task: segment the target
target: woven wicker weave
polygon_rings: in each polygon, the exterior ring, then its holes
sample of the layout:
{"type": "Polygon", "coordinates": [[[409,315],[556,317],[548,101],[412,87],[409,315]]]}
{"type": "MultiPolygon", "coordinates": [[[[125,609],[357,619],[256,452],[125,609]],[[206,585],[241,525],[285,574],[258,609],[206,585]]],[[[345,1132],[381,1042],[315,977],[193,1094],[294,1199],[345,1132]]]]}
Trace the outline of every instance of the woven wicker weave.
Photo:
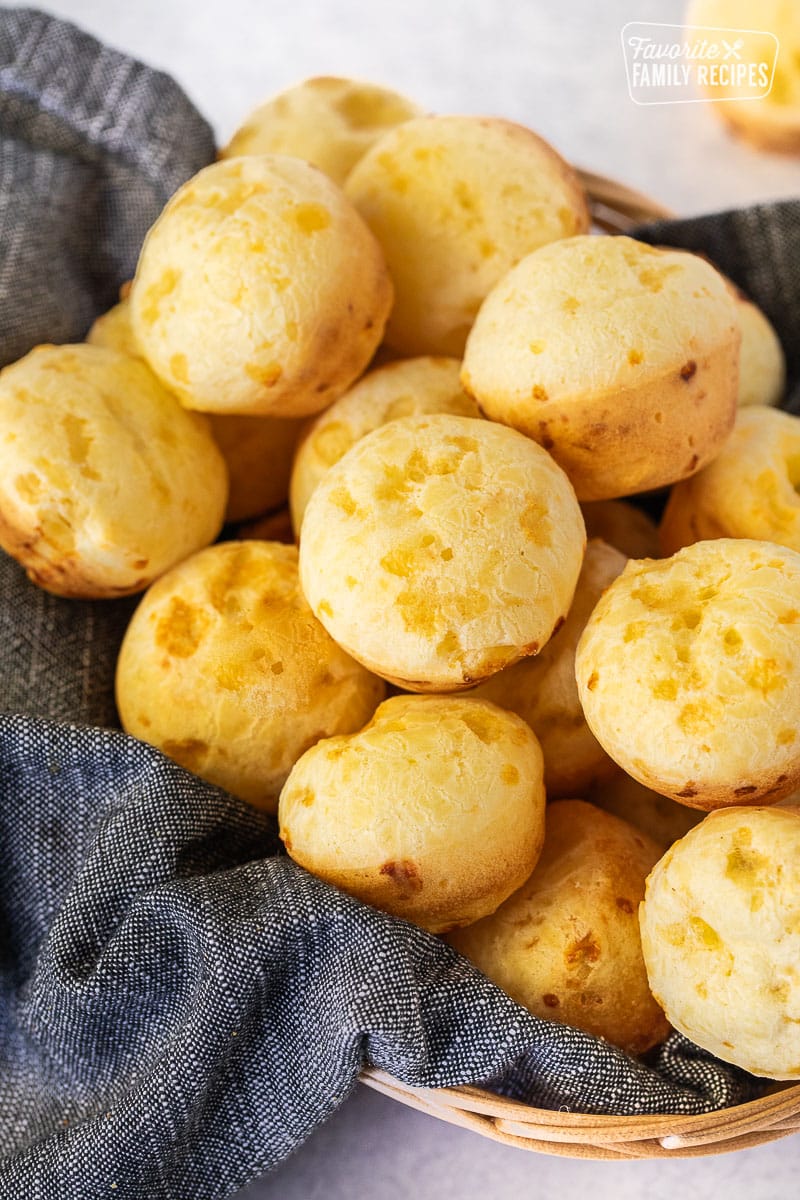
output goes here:
{"type": "MultiPolygon", "coordinates": [[[[361,1073],[362,1082],[408,1106],[503,1143],[540,1153],[586,1159],[612,1160],[689,1157],[718,1154],[770,1142],[800,1130],[800,1084],[775,1085],[760,1099],[721,1111],[692,1116],[603,1116],[538,1109],[474,1087],[443,1089],[411,1088],[378,1069],[368,1068],[361,1073]]],[[[594,226],[610,233],[626,233],[637,224],[673,216],[670,211],[641,194],[604,177],[583,171],[579,173],[589,195],[594,226]]]]}

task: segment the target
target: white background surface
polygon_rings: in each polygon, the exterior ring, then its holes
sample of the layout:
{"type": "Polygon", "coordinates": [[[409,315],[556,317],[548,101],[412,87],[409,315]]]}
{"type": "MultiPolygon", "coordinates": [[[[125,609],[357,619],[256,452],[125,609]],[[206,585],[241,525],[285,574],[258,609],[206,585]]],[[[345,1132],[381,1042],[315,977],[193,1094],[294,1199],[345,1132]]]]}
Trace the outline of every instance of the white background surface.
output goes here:
{"type": "MultiPolygon", "coordinates": [[[[800,193],[800,161],[760,154],[730,140],[707,105],[637,107],[628,97],[619,36],[626,21],[680,22],[683,0],[311,0],[44,0],[41,5],[73,20],[113,44],[173,73],[225,141],[251,108],[268,95],[311,74],[350,74],[392,85],[434,111],[493,113],[526,121],[578,164],[622,180],[686,214],[800,193]]],[[[379,1200],[411,1196],[416,1200],[509,1200],[532,1196],[602,1200],[677,1200],[690,1193],[694,1200],[787,1200],[800,1194],[800,1136],[734,1155],[671,1162],[593,1163],[535,1155],[508,1148],[421,1115],[361,1087],[325,1127],[273,1174],[241,1193],[241,1200],[379,1200]]]]}

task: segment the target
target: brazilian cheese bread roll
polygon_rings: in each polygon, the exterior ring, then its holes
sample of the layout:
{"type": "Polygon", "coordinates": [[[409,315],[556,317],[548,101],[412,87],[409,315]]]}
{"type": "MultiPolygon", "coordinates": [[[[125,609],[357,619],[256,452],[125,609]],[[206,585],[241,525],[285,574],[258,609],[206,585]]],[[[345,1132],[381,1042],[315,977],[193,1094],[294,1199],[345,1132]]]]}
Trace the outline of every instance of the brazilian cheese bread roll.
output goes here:
{"type": "Polygon", "coordinates": [[[588,619],[604,590],[623,570],[627,559],[603,541],[592,540],[588,544],[575,592],[565,623],[536,656],[523,659],[480,684],[471,694],[485,698],[518,714],[532,727],[540,742],[545,762],[545,785],[548,798],[579,795],[594,784],[616,772],[617,768],[597,741],[585,721],[575,679],[575,649],[588,619]]]}
{"type": "Polygon", "coordinates": [[[588,538],[600,538],[629,558],[659,557],[660,553],[658,527],[651,517],[633,504],[622,500],[586,501],[581,506],[588,538]]]}
{"type": "Polygon", "coordinates": [[[704,814],[645,787],[621,770],[617,770],[614,775],[597,783],[588,794],[589,801],[603,810],[621,818],[645,833],[653,841],[665,850],[702,819],[704,814]]]}
{"type": "Polygon", "coordinates": [[[657,249],[626,237],[583,236],[559,241],[535,251],[504,276],[483,303],[468,341],[461,379],[487,416],[521,430],[549,450],[570,477],[580,500],[611,499],[662,486],[695,473],[714,457],[730,432],[737,407],[739,332],[735,300],[727,281],[706,261],[688,252],[657,249]]]}
{"type": "Polygon", "coordinates": [[[760,308],[742,295],[737,294],[737,313],[741,335],[739,384],[738,401],[739,406],[762,405],[777,406],[782,399],[786,384],[786,365],[783,350],[774,328],[760,308]]]}
{"type": "Polygon", "coordinates": [[[186,407],[211,412],[299,418],[322,410],[344,391],[366,367],[380,341],[392,301],[391,285],[378,243],[350,203],[324,174],[299,159],[276,155],[222,160],[202,170],[173,196],[145,239],[130,296],[134,336],[150,366],[186,407]]]}
{"type": "Polygon", "coordinates": [[[312,163],[341,186],[353,167],[374,142],[396,125],[419,115],[421,111],[417,105],[398,93],[374,84],[338,77],[313,77],[281,92],[256,109],[236,132],[221,154],[222,158],[250,155],[279,154],[291,155],[312,163]]]}
{"type": "Polygon", "coordinates": [[[361,728],[382,698],[385,687],[335,644],[311,612],[299,588],[296,548],[274,542],[221,542],[192,557],[159,580],[144,596],[130,623],[121,648],[116,675],[117,705],[124,730],[154,745],[187,768],[254,805],[274,812],[282,785],[297,758],[320,738],[361,728]]]}
{"type": "Polygon", "coordinates": [[[576,653],[577,686],[588,725],[610,756],[640,783],[689,806],[706,810],[762,800],[773,803],[797,788],[800,777],[800,639],[800,553],[768,542],[724,538],[697,543],[664,560],[632,561],[607,590],[588,621],[576,653]]]}
{"type": "MultiPolygon", "coordinates": [[[[229,490],[225,516],[226,522],[237,522],[258,516],[286,502],[294,450],[304,424],[302,420],[283,418],[227,416],[211,414],[208,419],[212,435],[226,462],[229,476],[229,490]]],[[[129,299],[124,299],[96,320],[86,337],[89,344],[110,347],[144,362],[131,326],[129,299]]]]}
{"type": "Polygon", "coordinates": [[[294,528],[298,536],[306,505],[317,483],[357,440],[390,420],[423,413],[446,412],[475,417],[480,415],[476,402],[464,393],[459,381],[460,361],[449,358],[425,356],[418,358],[396,361],[369,372],[312,423],[302,438],[293,464],[290,489],[290,503],[294,528]]]}
{"type": "Polygon", "coordinates": [[[383,136],[360,161],[346,181],[345,190],[382,245],[395,288],[395,304],[387,329],[387,342],[404,355],[439,354],[461,356],[469,330],[484,297],[517,260],[543,244],[589,230],[589,215],[585,195],[575,172],[550,146],[529,129],[505,120],[468,116],[426,116],[405,123],[383,136]]]}
{"type": "Polygon", "coordinates": [[[547,806],[544,848],[531,877],[491,915],[465,929],[449,934],[447,940],[520,1004],[541,1018],[563,1022],[605,1039],[632,1054],[640,1054],[663,1039],[670,1029],[648,986],[636,911],[645,891],[645,878],[659,856],[660,848],[636,828],[580,800],[559,800],[547,806]]]}
{"type": "Polygon", "coordinates": [[[541,752],[534,734],[521,719],[484,701],[465,697],[398,696],[383,702],[366,728],[352,735],[325,739],[305,753],[293,769],[281,793],[279,809],[280,834],[290,855],[308,870],[366,902],[436,932],[465,924],[491,912],[528,877],[539,855],[544,835],[544,795],[541,752]]]}
{"type": "Polygon", "coordinates": [[[800,808],[739,807],[710,814],[666,853],[651,873],[640,915],[643,951],[651,988],[672,1024],[695,1044],[755,1075],[776,1079],[800,1078],[800,890],[800,808]]]}
{"type": "Polygon", "coordinates": [[[226,466],[202,417],[184,411],[143,364],[116,351],[80,344],[38,347],[0,373],[0,424],[7,432],[0,442],[0,545],[25,567],[31,580],[47,590],[65,597],[108,598],[140,591],[171,566],[212,541],[221,529],[228,487],[226,466]]]}
{"type": "Polygon", "coordinates": [[[585,544],[583,520],[569,480],[548,455],[529,439],[505,427],[481,420],[444,413],[393,420],[357,442],[319,483],[306,508],[300,546],[300,580],[311,607],[334,639],[365,666],[401,687],[414,691],[450,691],[464,688],[527,655],[536,653],[566,616],[575,589],[585,544]]]}
{"type": "Polygon", "coordinates": [[[710,109],[722,118],[734,133],[759,148],[793,154],[800,153],[800,7],[791,0],[693,0],[687,14],[687,24],[709,27],[729,33],[729,42],[735,42],[738,31],[747,33],[736,50],[735,62],[739,67],[762,73],[755,78],[760,94],[759,99],[741,98],[741,85],[735,76],[721,72],[711,80],[705,90],[708,97],[715,101],[710,109]]]}
{"type": "Polygon", "coordinates": [[[800,550],[800,497],[796,488],[800,482],[800,418],[779,410],[759,406],[738,411],[734,432],[713,462],[695,476],[674,486],[664,512],[660,529],[661,546],[666,555],[699,540],[723,537],[741,537],[771,541],[800,550]]]}

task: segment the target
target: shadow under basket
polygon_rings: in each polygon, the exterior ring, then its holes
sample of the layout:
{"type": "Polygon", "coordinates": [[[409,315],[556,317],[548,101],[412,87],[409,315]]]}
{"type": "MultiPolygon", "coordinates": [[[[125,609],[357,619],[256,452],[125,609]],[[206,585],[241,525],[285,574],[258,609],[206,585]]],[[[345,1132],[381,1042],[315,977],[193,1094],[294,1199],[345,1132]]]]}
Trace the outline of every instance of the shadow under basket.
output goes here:
{"type": "MultiPolygon", "coordinates": [[[[800,1131],[800,1084],[771,1084],[767,1093],[755,1100],[718,1111],[696,1115],[608,1116],[541,1109],[471,1086],[442,1089],[414,1088],[375,1068],[365,1068],[359,1077],[364,1084],[410,1107],[513,1147],[558,1156],[599,1160],[630,1160],[652,1158],[685,1158],[719,1154],[761,1145],[800,1131]]],[[[608,233],[628,233],[639,224],[674,217],[672,212],[647,197],[603,176],[580,170],[579,174],[588,194],[594,227],[608,233]]]]}

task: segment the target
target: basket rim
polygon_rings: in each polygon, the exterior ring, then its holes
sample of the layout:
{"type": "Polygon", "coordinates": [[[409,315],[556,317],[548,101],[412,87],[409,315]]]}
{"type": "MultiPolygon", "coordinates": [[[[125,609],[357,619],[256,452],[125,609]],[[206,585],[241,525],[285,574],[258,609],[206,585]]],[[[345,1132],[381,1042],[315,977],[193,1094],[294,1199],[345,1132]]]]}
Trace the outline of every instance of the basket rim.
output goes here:
{"type": "Polygon", "coordinates": [[[755,1116],[766,1116],[778,1119],[800,1115],[800,1083],[788,1083],[777,1090],[743,1103],[703,1113],[617,1115],[585,1113],[535,1107],[523,1101],[503,1096],[472,1085],[437,1088],[405,1084],[387,1072],[372,1066],[365,1066],[361,1073],[362,1083],[379,1082],[410,1095],[428,1098],[431,1102],[493,1118],[535,1120],[537,1125],[574,1129],[608,1136],[613,1129],[618,1135],[631,1134],[640,1137],[692,1132],[713,1122],[723,1114],[736,1114],[745,1119],[755,1116]]]}

